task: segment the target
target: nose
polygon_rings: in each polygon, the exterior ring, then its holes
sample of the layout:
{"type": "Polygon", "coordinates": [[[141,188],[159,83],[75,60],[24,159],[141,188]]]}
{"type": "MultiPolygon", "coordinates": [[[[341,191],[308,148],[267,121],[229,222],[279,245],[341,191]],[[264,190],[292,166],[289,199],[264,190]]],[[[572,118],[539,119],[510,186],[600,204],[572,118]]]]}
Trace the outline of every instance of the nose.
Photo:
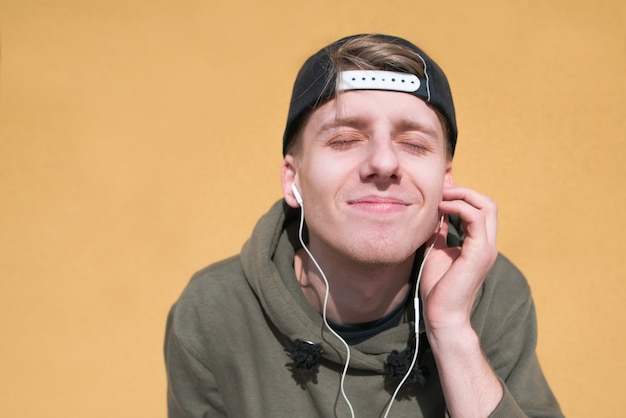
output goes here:
{"type": "Polygon", "coordinates": [[[370,138],[367,151],[366,160],[362,166],[361,175],[363,179],[378,181],[387,181],[392,180],[397,181],[401,178],[400,165],[396,149],[389,135],[385,135],[374,138],[370,138]]]}

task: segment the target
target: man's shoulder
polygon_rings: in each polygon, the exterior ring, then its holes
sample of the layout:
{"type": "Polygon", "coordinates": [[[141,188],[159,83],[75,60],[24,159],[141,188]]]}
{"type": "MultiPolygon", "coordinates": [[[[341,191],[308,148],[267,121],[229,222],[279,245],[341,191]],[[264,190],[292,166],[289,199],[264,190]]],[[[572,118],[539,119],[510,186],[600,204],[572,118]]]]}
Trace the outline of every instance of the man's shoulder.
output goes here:
{"type": "Polygon", "coordinates": [[[494,292],[512,294],[512,295],[529,297],[530,291],[530,287],[524,275],[514,263],[500,252],[485,281],[485,287],[494,292]]]}
{"type": "Polygon", "coordinates": [[[234,274],[242,274],[240,255],[235,255],[211,264],[194,273],[191,279],[190,283],[195,282],[205,282],[209,283],[217,281],[219,282],[221,278],[228,277],[234,274]]]}
{"type": "Polygon", "coordinates": [[[473,314],[473,323],[481,329],[488,321],[493,328],[493,320],[504,323],[510,316],[520,316],[525,317],[532,308],[533,304],[531,290],[525,276],[505,255],[499,254],[482,287],[477,297],[473,314]]]}
{"type": "Polygon", "coordinates": [[[182,295],[192,294],[205,300],[207,296],[224,294],[233,291],[238,287],[247,286],[241,262],[240,255],[235,255],[209,265],[194,273],[188,283],[182,295]]]}
{"type": "Polygon", "coordinates": [[[175,304],[175,308],[178,313],[193,311],[197,313],[201,311],[203,317],[208,317],[211,313],[229,308],[229,302],[243,298],[251,297],[252,292],[244,274],[239,256],[233,256],[212,264],[200,270],[193,275],[175,304]]]}
{"type": "Polygon", "coordinates": [[[242,323],[242,318],[246,318],[246,312],[253,309],[255,296],[244,275],[239,256],[234,256],[205,267],[194,274],[177,300],[171,308],[168,316],[167,333],[169,340],[175,341],[191,353],[204,364],[210,364],[211,355],[221,350],[226,350],[229,344],[225,342],[229,337],[232,327],[242,323]]]}

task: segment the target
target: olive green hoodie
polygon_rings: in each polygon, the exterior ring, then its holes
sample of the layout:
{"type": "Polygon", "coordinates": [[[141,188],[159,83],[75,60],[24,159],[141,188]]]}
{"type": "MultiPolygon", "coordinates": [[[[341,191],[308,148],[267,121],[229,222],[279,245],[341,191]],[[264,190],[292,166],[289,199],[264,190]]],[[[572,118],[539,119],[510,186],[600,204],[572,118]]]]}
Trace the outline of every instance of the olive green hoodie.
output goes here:
{"type": "MultiPolygon", "coordinates": [[[[289,208],[280,200],[260,220],[238,256],[214,264],[196,274],[171,310],[167,325],[165,352],[168,380],[168,417],[299,417],[351,417],[340,390],[340,378],[346,359],[346,351],[342,343],[324,328],[321,316],[305,300],[295,276],[293,264],[299,211],[289,208]],[[298,351],[297,344],[321,349],[319,357],[308,352],[308,369],[288,354],[298,351]]],[[[491,417],[562,417],[559,407],[540,369],[535,352],[537,333],[534,306],[526,280],[506,258],[500,255],[477,297],[471,320],[487,358],[504,385],[504,397],[491,417]]],[[[351,357],[345,383],[345,392],[358,418],[382,417],[400,378],[390,373],[389,356],[392,351],[401,352],[412,345],[413,316],[410,308],[399,325],[351,347],[351,357]]],[[[423,336],[419,362],[427,377],[424,382],[405,384],[393,404],[389,417],[445,417],[446,409],[434,359],[423,336]]],[[[448,240],[458,240],[458,234],[452,230],[448,240]]]]}

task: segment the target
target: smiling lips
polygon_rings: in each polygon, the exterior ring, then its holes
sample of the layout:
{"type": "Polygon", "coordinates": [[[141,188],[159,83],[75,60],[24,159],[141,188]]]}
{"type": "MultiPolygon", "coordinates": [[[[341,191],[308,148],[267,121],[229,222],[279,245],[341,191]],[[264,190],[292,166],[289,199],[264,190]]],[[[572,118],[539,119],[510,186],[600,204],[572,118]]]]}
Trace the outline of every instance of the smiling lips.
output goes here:
{"type": "Polygon", "coordinates": [[[403,211],[411,204],[405,200],[393,197],[375,196],[367,196],[347,201],[349,206],[362,211],[377,213],[391,213],[403,211]]]}

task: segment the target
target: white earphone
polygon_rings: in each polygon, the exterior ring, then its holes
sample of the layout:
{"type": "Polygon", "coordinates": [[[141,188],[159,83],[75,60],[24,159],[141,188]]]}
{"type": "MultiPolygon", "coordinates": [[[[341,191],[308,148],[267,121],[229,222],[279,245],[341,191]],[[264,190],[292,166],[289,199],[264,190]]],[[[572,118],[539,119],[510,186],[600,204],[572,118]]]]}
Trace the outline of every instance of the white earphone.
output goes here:
{"type": "Polygon", "coordinates": [[[294,182],[293,184],[292,182],[291,187],[292,191],[296,200],[300,207],[303,207],[303,203],[302,198],[294,182]]]}

